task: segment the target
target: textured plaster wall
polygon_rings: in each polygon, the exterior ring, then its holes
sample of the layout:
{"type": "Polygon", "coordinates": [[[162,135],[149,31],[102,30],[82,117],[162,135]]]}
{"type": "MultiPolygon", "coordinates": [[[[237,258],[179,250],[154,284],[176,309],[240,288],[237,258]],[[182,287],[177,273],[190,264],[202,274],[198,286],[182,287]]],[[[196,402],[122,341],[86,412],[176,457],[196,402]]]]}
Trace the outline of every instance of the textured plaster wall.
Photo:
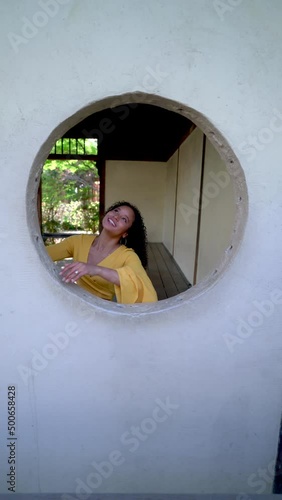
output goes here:
{"type": "Polygon", "coordinates": [[[251,0],[215,3],[209,0],[147,1],[127,0],[57,1],[53,13],[42,17],[42,2],[16,0],[1,4],[1,202],[0,219],[2,295],[0,317],[1,324],[0,403],[1,420],[0,447],[1,492],[6,492],[9,450],[7,446],[7,385],[16,385],[17,400],[16,487],[18,492],[70,492],[75,499],[83,492],[244,492],[259,493],[271,491],[271,480],[258,480],[261,469],[273,470],[281,412],[281,128],[281,0],[251,0]],[[152,306],[121,306],[104,303],[61,283],[44,252],[35,215],[35,196],[39,170],[54,141],[79,120],[103,107],[132,99],[135,91],[143,102],[156,103],[191,117],[205,132],[225,158],[234,181],[237,207],[233,246],[216,275],[175,299],[152,306]],[[239,220],[246,219],[245,234],[239,220]],[[244,173],[239,169],[236,154],[244,173]]]}

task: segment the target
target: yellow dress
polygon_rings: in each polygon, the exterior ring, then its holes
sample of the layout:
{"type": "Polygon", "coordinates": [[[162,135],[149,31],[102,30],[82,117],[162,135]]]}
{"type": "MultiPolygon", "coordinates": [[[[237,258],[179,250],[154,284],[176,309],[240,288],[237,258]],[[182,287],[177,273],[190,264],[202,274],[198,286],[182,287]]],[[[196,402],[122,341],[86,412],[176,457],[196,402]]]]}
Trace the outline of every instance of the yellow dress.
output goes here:
{"type": "MultiPolygon", "coordinates": [[[[86,275],[77,280],[77,284],[92,294],[107,300],[112,300],[115,294],[118,303],[127,304],[151,302],[158,301],[156,292],[139,258],[132,248],[130,249],[123,245],[120,246],[97,265],[117,270],[120,281],[120,286],[114,285],[103,278],[99,276],[92,276],[86,275]]],[[[69,237],[57,244],[51,245],[46,247],[47,252],[53,261],[62,260],[66,258],[72,258],[76,261],[87,263],[89,251],[96,235],[79,235],[69,237]]]]}

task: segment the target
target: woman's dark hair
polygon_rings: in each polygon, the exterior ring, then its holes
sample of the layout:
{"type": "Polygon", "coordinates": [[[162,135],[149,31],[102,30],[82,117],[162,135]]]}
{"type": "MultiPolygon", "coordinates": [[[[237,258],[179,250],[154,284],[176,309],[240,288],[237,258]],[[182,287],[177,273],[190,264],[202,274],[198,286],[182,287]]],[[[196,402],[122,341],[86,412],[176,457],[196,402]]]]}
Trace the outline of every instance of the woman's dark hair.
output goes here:
{"type": "Polygon", "coordinates": [[[135,219],[131,227],[127,231],[128,234],[125,240],[121,239],[121,243],[125,244],[128,248],[132,248],[139,257],[144,268],[146,268],[148,263],[147,250],[147,231],[142,217],[140,212],[137,207],[128,202],[124,201],[120,201],[115,203],[108,208],[106,212],[107,213],[112,210],[121,206],[125,206],[129,207],[133,210],[135,215],[135,219]]]}

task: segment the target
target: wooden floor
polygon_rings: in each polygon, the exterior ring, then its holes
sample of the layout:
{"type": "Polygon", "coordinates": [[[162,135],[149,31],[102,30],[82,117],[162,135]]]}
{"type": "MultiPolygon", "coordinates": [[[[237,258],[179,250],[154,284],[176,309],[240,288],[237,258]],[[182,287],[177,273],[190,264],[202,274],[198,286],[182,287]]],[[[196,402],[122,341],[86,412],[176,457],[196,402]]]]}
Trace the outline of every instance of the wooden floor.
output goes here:
{"type": "Polygon", "coordinates": [[[147,272],[156,290],[159,301],[176,295],[186,290],[191,287],[191,285],[183,274],[171,255],[162,243],[149,243],[148,248],[148,265],[147,272]]]}

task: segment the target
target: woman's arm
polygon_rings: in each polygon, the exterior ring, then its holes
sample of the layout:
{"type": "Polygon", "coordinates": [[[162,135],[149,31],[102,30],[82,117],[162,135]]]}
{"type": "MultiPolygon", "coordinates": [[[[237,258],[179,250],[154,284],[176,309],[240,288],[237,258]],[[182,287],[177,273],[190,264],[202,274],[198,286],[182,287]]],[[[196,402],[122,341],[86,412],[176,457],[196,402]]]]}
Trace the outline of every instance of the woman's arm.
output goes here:
{"type": "Polygon", "coordinates": [[[115,269],[105,267],[97,265],[91,265],[77,261],[67,265],[62,269],[61,274],[63,281],[67,282],[75,282],[85,275],[95,276],[100,276],[115,286],[115,294],[119,303],[128,304],[147,302],[156,302],[158,299],[156,292],[150,280],[137,255],[132,250],[128,249],[126,258],[122,266],[115,269]]]}
{"type": "Polygon", "coordinates": [[[85,275],[95,276],[99,276],[112,283],[115,285],[120,286],[120,281],[118,273],[116,270],[96,265],[91,265],[86,263],[78,262],[74,262],[70,264],[68,264],[64,267],[60,273],[62,276],[62,280],[66,282],[75,282],[80,278],[85,275]]]}
{"type": "Polygon", "coordinates": [[[73,248],[74,238],[77,238],[77,236],[73,237],[65,238],[65,239],[59,243],[53,244],[45,247],[47,252],[53,261],[57,261],[62,260],[66,258],[71,258],[73,255],[73,248]]]}

